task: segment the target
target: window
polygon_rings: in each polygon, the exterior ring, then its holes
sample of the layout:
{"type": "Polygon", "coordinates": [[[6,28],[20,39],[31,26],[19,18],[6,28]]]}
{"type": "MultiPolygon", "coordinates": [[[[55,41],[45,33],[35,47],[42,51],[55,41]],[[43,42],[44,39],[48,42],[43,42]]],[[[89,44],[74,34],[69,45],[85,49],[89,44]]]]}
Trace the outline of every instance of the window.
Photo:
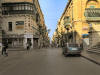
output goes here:
{"type": "Polygon", "coordinates": [[[36,17],[36,22],[40,21],[39,20],[39,14],[37,12],[36,17]]]}
{"type": "Polygon", "coordinates": [[[90,8],[95,8],[95,6],[93,5],[91,5],[90,8]]]}
{"type": "Polygon", "coordinates": [[[13,8],[16,10],[18,10],[18,5],[17,5],[13,8]]]}
{"type": "Polygon", "coordinates": [[[16,6],[15,7],[14,5],[13,10],[16,10],[16,6]]]}
{"type": "Polygon", "coordinates": [[[28,10],[28,5],[26,3],[25,7],[25,10],[28,10]]]}
{"type": "Polygon", "coordinates": [[[28,4],[28,10],[32,9],[31,8],[30,4],[29,6],[28,4]]]}
{"type": "Polygon", "coordinates": [[[24,25],[24,21],[16,21],[16,25],[24,25]]]}
{"type": "Polygon", "coordinates": [[[33,10],[33,6],[32,7],[31,5],[30,10],[33,10]]]}
{"type": "Polygon", "coordinates": [[[68,19],[66,20],[70,20],[70,17],[69,16],[65,17],[68,19]]]}
{"type": "Polygon", "coordinates": [[[25,10],[24,7],[25,9],[25,5],[22,5],[22,10],[25,10]]]}
{"type": "Polygon", "coordinates": [[[70,16],[66,16],[65,18],[64,16],[64,21],[66,22],[70,22],[71,18],[70,20],[70,16]]]}
{"type": "Polygon", "coordinates": [[[21,2],[23,3],[2,3],[2,10],[3,8],[2,13],[3,15],[7,15],[10,14],[8,15],[15,14],[34,14],[33,4],[31,3],[24,2],[26,3],[21,2]]]}
{"type": "Polygon", "coordinates": [[[8,10],[5,6],[3,9],[4,11],[8,10]]]}
{"type": "Polygon", "coordinates": [[[11,31],[12,31],[12,22],[8,22],[8,30],[11,31]]]}
{"type": "Polygon", "coordinates": [[[19,5],[19,10],[22,10],[21,5],[19,5]]]}
{"type": "Polygon", "coordinates": [[[9,11],[12,11],[13,9],[13,7],[9,7],[9,11]]]}

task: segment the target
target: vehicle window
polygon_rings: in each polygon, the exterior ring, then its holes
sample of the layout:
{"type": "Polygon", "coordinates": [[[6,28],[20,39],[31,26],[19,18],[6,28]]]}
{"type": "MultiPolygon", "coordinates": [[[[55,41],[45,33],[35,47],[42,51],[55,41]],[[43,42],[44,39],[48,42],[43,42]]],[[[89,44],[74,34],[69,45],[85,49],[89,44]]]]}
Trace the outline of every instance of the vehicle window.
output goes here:
{"type": "Polygon", "coordinates": [[[69,47],[78,47],[78,44],[69,44],[69,47]]]}

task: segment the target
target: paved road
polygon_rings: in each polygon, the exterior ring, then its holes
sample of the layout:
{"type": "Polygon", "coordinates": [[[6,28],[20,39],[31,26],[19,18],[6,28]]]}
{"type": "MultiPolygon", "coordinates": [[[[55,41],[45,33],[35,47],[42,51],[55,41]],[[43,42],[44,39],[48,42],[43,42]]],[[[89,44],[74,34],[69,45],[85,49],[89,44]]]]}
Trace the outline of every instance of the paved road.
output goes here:
{"type": "Polygon", "coordinates": [[[10,56],[6,58],[1,60],[0,58],[0,75],[100,75],[100,66],[97,65],[81,57],[64,57],[62,54],[62,53],[61,49],[57,49],[57,48],[55,49],[45,49],[37,50],[33,50],[29,52],[24,52],[20,53],[20,52],[13,56],[12,57],[10,56]]]}

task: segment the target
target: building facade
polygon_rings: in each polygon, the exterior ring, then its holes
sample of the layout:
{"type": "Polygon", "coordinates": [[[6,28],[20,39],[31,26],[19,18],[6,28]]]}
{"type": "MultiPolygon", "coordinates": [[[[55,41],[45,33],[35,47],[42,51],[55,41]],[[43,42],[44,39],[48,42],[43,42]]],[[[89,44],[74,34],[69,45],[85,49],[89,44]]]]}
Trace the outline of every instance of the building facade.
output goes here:
{"type": "Polygon", "coordinates": [[[2,49],[2,30],[1,26],[2,20],[1,22],[2,16],[1,18],[2,12],[1,3],[0,5],[0,52],[2,49]]]}
{"type": "Polygon", "coordinates": [[[45,25],[43,13],[42,13],[38,0],[1,0],[0,3],[1,3],[2,11],[2,22],[3,38],[3,42],[6,42],[4,41],[8,42],[10,48],[11,47],[22,47],[26,48],[26,44],[29,42],[33,43],[32,44],[31,48],[32,47],[37,48],[39,47],[41,43],[40,42],[44,40],[41,40],[41,37],[42,35],[40,30],[44,27],[46,27],[45,25]]]}
{"type": "Polygon", "coordinates": [[[60,23],[61,24],[57,26],[58,32],[63,31],[61,28],[65,28],[64,32],[62,33],[66,34],[66,37],[65,37],[67,40],[67,42],[78,43],[78,44],[82,44],[85,46],[83,47],[89,46],[93,46],[97,44],[99,41],[100,43],[100,11],[99,13],[100,9],[99,11],[100,7],[100,0],[69,0],[63,13],[59,21],[60,23]],[[60,25],[60,29],[59,27],[60,25]]]}

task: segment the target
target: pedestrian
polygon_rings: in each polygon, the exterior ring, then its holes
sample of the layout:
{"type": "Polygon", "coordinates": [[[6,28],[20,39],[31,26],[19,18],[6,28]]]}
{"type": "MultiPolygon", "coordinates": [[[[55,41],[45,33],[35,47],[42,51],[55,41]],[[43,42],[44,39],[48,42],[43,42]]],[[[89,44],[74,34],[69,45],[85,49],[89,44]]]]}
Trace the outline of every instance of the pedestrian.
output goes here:
{"type": "Polygon", "coordinates": [[[32,45],[32,44],[30,41],[29,43],[30,49],[32,45]]]}
{"type": "Polygon", "coordinates": [[[31,50],[30,49],[32,45],[32,43],[31,42],[27,42],[26,47],[27,45],[27,50],[31,50]]]}
{"type": "Polygon", "coordinates": [[[28,51],[29,49],[29,43],[28,42],[26,43],[27,49],[28,51]]]}
{"type": "Polygon", "coordinates": [[[8,56],[7,49],[8,48],[8,44],[6,43],[4,43],[2,47],[2,55],[8,56]]]}

